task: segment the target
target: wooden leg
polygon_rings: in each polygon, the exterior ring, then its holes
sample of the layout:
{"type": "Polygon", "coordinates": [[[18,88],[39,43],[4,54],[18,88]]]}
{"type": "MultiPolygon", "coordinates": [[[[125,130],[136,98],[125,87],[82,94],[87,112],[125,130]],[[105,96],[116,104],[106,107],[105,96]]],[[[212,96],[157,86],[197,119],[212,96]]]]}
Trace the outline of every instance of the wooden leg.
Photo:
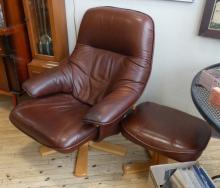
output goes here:
{"type": "Polygon", "coordinates": [[[159,164],[160,158],[160,154],[158,152],[150,151],[151,150],[147,151],[149,153],[149,157],[150,159],[149,160],[154,164],[159,164]]]}
{"type": "Polygon", "coordinates": [[[123,172],[123,175],[129,174],[133,174],[146,172],[148,171],[150,166],[152,165],[151,162],[152,161],[136,161],[138,162],[127,163],[129,164],[124,164],[122,168],[123,172]]]}
{"type": "Polygon", "coordinates": [[[168,164],[169,162],[169,158],[163,155],[159,155],[159,159],[157,163],[158,164],[168,164]]]}
{"type": "Polygon", "coordinates": [[[74,175],[78,177],[80,177],[87,176],[88,166],[88,143],[85,144],[79,148],[76,159],[75,168],[74,175]]]}
{"type": "Polygon", "coordinates": [[[104,151],[110,153],[121,156],[125,156],[127,152],[127,149],[119,145],[108,143],[110,142],[101,141],[103,142],[89,142],[89,146],[96,149],[104,151]]]}
{"type": "Polygon", "coordinates": [[[153,165],[160,164],[164,164],[168,163],[168,158],[165,156],[158,154],[160,153],[154,152],[149,152],[150,154],[150,160],[146,161],[134,162],[126,164],[124,164],[122,168],[124,176],[126,174],[134,174],[139,173],[146,172],[148,171],[150,166],[153,165]]]}
{"type": "Polygon", "coordinates": [[[43,156],[44,157],[45,156],[56,153],[57,151],[54,150],[45,146],[40,146],[39,151],[42,157],[43,156]]]}

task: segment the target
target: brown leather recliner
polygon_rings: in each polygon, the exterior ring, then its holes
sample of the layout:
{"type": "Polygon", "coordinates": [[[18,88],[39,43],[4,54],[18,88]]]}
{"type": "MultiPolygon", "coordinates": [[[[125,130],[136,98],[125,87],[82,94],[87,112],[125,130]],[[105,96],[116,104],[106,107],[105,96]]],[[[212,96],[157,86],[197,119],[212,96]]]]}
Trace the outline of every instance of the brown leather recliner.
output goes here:
{"type": "Polygon", "coordinates": [[[82,21],[76,46],[71,56],[67,59],[57,68],[26,81],[23,85],[23,89],[33,98],[20,104],[11,112],[10,117],[11,122],[19,129],[43,145],[60,152],[70,152],[76,150],[85,143],[92,141],[100,141],[106,137],[119,133],[119,122],[141,95],[144,89],[150,74],[151,70],[154,41],[154,25],[152,20],[148,15],[135,11],[110,7],[100,7],[88,10],[84,16],[82,21]]]}

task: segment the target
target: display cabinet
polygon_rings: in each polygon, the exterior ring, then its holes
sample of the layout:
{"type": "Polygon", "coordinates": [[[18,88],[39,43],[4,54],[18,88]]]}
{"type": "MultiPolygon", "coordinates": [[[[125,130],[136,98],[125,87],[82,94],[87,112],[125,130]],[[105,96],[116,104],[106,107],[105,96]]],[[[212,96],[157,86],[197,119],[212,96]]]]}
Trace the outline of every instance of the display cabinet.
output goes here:
{"type": "Polygon", "coordinates": [[[42,65],[47,66],[41,63],[43,62],[48,63],[48,61],[52,62],[58,62],[65,58],[68,54],[68,45],[67,30],[66,19],[65,4],[65,0],[23,0],[24,9],[28,27],[28,32],[31,45],[32,52],[33,58],[33,62],[29,66],[29,71],[30,75],[32,75],[31,71],[33,70],[36,72],[35,68],[38,61],[39,63],[39,67],[42,65]]]}
{"type": "Polygon", "coordinates": [[[21,85],[28,77],[28,70],[27,65],[31,60],[31,55],[28,37],[26,27],[23,6],[22,1],[18,0],[0,0],[0,94],[7,95],[13,97],[14,104],[16,104],[16,96],[22,93],[21,85]]]}

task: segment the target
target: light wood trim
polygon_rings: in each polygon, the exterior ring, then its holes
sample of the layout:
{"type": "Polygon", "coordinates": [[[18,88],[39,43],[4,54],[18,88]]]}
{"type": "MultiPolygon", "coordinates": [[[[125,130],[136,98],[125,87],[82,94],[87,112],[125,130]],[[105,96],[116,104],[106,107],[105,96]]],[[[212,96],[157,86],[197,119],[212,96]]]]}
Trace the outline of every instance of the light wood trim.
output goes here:
{"type": "Polygon", "coordinates": [[[52,149],[45,146],[40,146],[39,151],[41,155],[41,156],[45,157],[44,156],[50,155],[56,153],[57,153],[57,151],[52,149]]]}
{"type": "Polygon", "coordinates": [[[53,44],[53,48],[55,56],[54,55],[55,59],[54,61],[60,61],[69,55],[68,43],[67,30],[66,11],[65,4],[65,0],[48,0],[48,6],[51,10],[49,13],[51,28],[52,35],[53,41],[56,41],[53,44]]]}
{"type": "Polygon", "coordinates": [[[32,54],[34,57],[36,53],[37,55],[36,45],[35,47],[36,42],[35,39],[34,35],[35,37],[34,25],[32,21],[32,12],[30,11],[29,4],[29,0],[23,0],[23,4],[26,20],[28,33],[30,41],[31,48],[32,54]]]}
{"type": "Polygon", "coordinates": [[[78,177],[82,177],[87,176],[88,172],[88,143],[87,143],[83,145],[79,148],[76,159],[75,168],[74,175],[78,177]]]}
{"type": "Polygon", "coordinates": [[[54,56],[45,55],[37,53],[37,50],[34,56],[35,60],[36,59],[47,61],[56,61],[56,57],[54,56]]]}
{"type": "Polygon", "coordinates": [[[89,146],[95,149],[101,150],[106,152],[121,156],[125,156],[127,152],[127,149],[119,145],[109,143],[109,142],[102,141],[100,142],[91,142],[93,141],[89,142],[89,146]]]}

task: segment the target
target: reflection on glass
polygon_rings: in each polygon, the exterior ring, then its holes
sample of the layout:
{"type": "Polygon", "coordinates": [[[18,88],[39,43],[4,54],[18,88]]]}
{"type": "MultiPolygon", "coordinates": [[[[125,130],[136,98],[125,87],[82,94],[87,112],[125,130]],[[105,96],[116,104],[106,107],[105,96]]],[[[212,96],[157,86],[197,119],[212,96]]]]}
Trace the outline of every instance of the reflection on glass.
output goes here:
{"type": "Polygon", "coordinates": [[[5,27],[5,26],[4,16],[2,6],[0,3],[0,27],[5,27]]]}
{"type": "Polygon", "coordinates": [[[40,54],[53,56],[54,55],[53,50],[52,37],[50,23],[49,18],[49,14],[48,9],[47,0],[31,0],[32,10],[33,16],[33,21],[35,32],[36,43],[39,55],[40,54]]]}

